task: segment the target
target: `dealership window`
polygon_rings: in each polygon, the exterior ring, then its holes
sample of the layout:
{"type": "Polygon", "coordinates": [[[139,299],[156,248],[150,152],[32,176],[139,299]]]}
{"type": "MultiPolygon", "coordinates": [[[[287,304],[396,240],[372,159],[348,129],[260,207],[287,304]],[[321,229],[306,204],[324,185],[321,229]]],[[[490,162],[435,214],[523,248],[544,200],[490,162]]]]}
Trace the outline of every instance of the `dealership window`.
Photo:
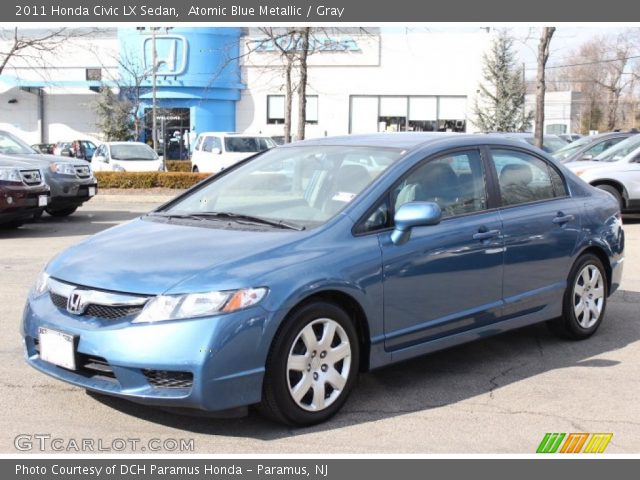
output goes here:
{"type": "Polygon", "coordinates": [[[315,125],[318,124],[318,95],[306,95],[306,123],[315,125]]]}
{"type": "Polygon", "coordinates": [[[437,112],[438,108],[437,103],[437,97],[409,97],[409,116],[408,131],[435,131],[437,128],[437,112]]]}
{"type": "Polygon", "coordinates": [[[407,97],[380,97],[378,124],[378,131],[384,131],[391,132],[406,131],[407,115],[407,97]]]}
{"type": "Polygon", "coordinates": [[[438,112],[438,131],[444,131],[462,132],[466,131],[466,97],[439,97],[438,112]]]}
{"type": "Polygon", "coordinates": [[[467,99],[463,96],[435,96],[431,95],[397,96],[355,95],[350,97],[350,116],[349,133],[367,133],[387,131],[445,131],[462,132],[466,131],[467,125],[466,121],[467,99]]]}
{"type": "Polygon", "coordinates": [[[267,124],[284,124],[285,118],[285,95],[267,95],[267,124]]]}

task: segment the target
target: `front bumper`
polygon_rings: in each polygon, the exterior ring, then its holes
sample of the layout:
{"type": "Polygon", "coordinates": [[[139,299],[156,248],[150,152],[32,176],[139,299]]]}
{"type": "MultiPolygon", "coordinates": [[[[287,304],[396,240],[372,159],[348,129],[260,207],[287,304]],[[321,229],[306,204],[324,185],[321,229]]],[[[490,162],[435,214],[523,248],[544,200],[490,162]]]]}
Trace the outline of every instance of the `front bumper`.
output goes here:
{"type": "Polygon", "coordinates": [[[82,179],[74,176],[56,175],[49,175],[46,180],[51,189],[51,200],[49,208],[56,209],[79,206],[94,196],[89,193],[90,186],[94,188],[94,193],[97,194],[98,190],[97,180],[93,177],[82,179]]]}
{"type": "Polygon", "coordinates": [[[40,371],[60,380],[94,391],[149,405],[217,411],[250,405],[260,401],[266,356],[266,349],[262,347],[264,329],[269,313],[259,307],[224,315],[187,320],[160,322],[156,324],[131,324],[131,318],[108,320],[85,316],[74,316],[55,306],[47,293],[36,299],[29,298],[24,311],[22,333],[24,340],[26,362],[40,371]],[[76,336],[76,349],[77,369],[72,371],[42,360],[38,352],[38,327],[46,327],[76,336]],[[85,361],[105,361],[112,372],[108,375],[83,367],[85,361]],[[157,381],[158,375],[174,378],[179,376],[183,381],[168,387],[157,381]],[[185,383],[184,378],[191,378],[191,384],[185,383]]]}
{"type": "Polygon", "coordinates": [[[16,187],[4,186],[0,192],[0,224],[2,223],[29,218],[42,211],[45,207],[39,205],[39,199],[42,195],[47,197],[47,206],[50,202],[49,188],[45,185],[34,187],[23,187],[25,186],[16,187]]]}

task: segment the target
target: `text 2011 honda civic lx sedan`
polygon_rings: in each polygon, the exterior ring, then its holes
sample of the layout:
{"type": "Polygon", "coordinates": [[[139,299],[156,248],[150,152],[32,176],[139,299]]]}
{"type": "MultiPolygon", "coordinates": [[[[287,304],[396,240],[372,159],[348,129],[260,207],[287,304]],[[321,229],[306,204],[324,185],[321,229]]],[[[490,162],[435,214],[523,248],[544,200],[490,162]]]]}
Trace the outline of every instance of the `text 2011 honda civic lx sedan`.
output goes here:
{"type": "Polygon", "coordinates": [[[82,241],[50,262],[31,291],[24,314],[23,332],[27,362],[42,372],[87,389],[151,405],[219,411],[259,404],[264,412],[287,424],[304,425],[326,420],[343,406],[359,372],[541,321],[568,338],[583,339],[593,334],[603,321],[608,296],[620,285],[625,240],[618,205],[611,195],[586,184],[540,150],[509,139],[472,135],[400,133],[328,138],[300,142],[261,153],[205,181],[151,213],[82,241]]]}

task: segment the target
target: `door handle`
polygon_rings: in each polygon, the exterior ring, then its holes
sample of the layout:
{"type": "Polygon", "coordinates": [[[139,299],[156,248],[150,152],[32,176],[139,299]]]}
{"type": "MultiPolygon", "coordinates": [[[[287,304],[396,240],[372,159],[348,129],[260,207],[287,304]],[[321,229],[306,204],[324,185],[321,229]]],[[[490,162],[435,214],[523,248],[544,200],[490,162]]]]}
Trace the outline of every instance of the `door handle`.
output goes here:
{"type": "Polygon", "coordinates": [[[558,212],[557,216],[552,220],[553,223],[558,225],[562,225],[566,223],[570,222],[574,220],[575,216],[570,214],[565,216],[562,212],[558,212]]]}
{"type": "Polygon", "coordinates": [[[486,231],[480,231],[477,233],[473,235],[473,239],[476,240],[481,240],[479,241],[490,239],[496,237],[500,235],[500,230],[490,230],[486,231]]]}

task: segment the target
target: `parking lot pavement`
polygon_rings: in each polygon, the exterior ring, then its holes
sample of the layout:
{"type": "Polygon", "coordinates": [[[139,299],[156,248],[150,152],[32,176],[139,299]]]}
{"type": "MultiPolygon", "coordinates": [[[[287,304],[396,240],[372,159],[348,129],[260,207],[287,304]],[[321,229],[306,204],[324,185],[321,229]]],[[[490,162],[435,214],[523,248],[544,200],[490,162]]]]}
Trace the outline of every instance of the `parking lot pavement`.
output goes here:
{"type": "MultiPolygon", "coordinates": [[[[0,433],[0,453],[15,453],[14,440],[18,434],[48,434],[65,442],[92,439],[111,447],[113,439],[140,439],[142,446],[150,439],[193,439],[196,453],[466,453],[470,452],[533,453],[546,432],[613,432],[607,453],[640,453],[640,324],[639,319],[640,293],[626,292],[616,294],[609,303],[607,317],[597,335],[584,342],[558,341],[542,324],[437,353],[361,376],[354,394],[341,413],[330,422],[313,428],[292,430],[271,423],[252,413],[246,418],[221,420],[180,416],[110,398],[86,394],[83,390],[54,380],[31,369],[24,363],[18,330],[24,299],[38,272],[54,254],[86,236],[139,215],[163,199],[143,201],[136,199],[113,201],[106,196],[90,202],[71,217],[60,219],[44,216],[41,222],[13,231],[0,231],[0,316],[5,334],[0,338],[0,433]]],[[[640,217],[626,218],[627,256],[623,284],[626,289],[640,291],[640,217]]]]}

